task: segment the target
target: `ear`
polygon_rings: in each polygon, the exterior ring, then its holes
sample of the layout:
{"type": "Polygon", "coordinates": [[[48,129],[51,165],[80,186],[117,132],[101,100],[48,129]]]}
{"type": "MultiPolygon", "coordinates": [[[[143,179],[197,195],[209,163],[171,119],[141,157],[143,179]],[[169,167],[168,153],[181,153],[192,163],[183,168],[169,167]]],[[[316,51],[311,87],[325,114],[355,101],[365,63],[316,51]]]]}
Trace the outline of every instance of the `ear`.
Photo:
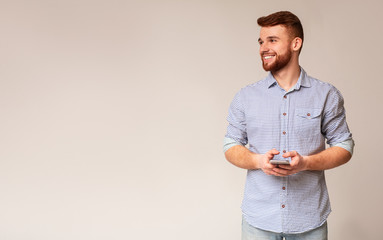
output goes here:
{"type": "Polygon", "coordinates": [[[302,44],[302,39],[298,37],[295,37],[292,41],[292,50],[298,52],[299,52],[300,48],[301,50],[302,44]]]}

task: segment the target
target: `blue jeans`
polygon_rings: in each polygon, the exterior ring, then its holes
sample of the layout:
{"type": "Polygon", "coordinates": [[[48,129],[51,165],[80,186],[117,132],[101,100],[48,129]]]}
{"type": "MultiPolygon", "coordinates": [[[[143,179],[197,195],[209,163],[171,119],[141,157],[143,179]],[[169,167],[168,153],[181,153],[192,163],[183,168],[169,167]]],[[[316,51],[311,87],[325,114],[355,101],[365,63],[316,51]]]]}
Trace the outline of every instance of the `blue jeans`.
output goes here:
{"type": "Polygon", "coordinates": [[[321,226],[317,228],[307,232],[296,234],[292,234],[276,233],[263,230],[254,227],[247,223],[247,221],[242,217],[242,240],[284,240],[282,239],[289,240],[328,240],[327,221],[321,226]]]}

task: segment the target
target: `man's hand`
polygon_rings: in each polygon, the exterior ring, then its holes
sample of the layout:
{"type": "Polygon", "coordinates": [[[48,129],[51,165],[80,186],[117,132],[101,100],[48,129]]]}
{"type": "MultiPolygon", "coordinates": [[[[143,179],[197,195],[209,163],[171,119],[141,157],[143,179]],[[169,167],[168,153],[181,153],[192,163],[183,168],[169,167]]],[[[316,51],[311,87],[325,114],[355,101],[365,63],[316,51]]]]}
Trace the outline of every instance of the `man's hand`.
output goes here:
{"type": "Polygon", "coordinates": [[[273,149],[264,154],[258,154],[250,151],[245,147],[241,145],[236,145],[227,150],[225,153],[227,160],[236,166],[246,169],[260,169],[268,175],[283,176],[291,175],[302,171],[309,170],[317,171],[330,169],[342,165],[351,159],[351,153],[347,150],[341,147],[334,146],[314,155],[306,156],[302,156],[295,151],[288,152],[282,155],[286,158],[291,157],[291,165],[281,165],[283,164],[276,165],[270,164],[270,160],[274,158],[274,155],[278,155],[280,151],[273,149]]]}
{"type": "Polygon", "coordinates": [[[273,171],[277,172],[281,176],[286,176],[294,174],[303,171],[307,170],[307,159],[299,154],[299,153],[295,151],[291,151],[281,155],[285,158],[291,157],[291,161],[290,165],[285,165],[281,164],[277,166],[279,167],[273,171]]]}
{"type": "Polygon", "coordinates": [[[268,175],[282,176],[286,176],[285,174],[281,173],[280,172],[280,168],[279,170],[278,165],[271,164],[270,161],[270,160],[274,158],[274,155],[277,155],[281,152],[277,151],[279,150],[273,149],[264,154],[258,155],[258,165],[261,170],[268,175]]]}

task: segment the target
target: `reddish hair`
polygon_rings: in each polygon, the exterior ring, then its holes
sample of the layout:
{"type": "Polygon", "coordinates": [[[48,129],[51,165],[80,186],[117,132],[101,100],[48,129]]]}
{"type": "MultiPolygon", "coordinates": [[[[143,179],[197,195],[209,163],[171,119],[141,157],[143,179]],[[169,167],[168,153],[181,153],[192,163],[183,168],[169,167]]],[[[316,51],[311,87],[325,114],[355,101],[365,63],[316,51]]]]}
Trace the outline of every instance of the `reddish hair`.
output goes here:
{"type": "Polygon", "coordinates": [[[290,34],[293,38],[298,37],[302,39],[302,46],[303,44],[304,36],[303,29],[302,25],[298,17],[292,13],[288,11],[280,11],[269,15],[258,18],[257,22],[259,26],[264,27],[269,27],[279,25],[286,27],[290,34]]]}

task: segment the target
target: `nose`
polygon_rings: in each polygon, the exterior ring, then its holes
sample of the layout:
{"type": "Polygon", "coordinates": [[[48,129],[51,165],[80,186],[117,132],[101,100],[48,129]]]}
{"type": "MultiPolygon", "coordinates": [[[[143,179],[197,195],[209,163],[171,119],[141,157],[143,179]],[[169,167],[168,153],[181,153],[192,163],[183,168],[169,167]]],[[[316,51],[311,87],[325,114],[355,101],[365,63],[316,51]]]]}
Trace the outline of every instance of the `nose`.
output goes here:
{"type": "Polygon", "coordinates": [[[269,51],[269,47],[268,47],[267,43],[264,42],[264,43],[260,45],[260,49],[259,49],[261,54],[269,51]]]}

